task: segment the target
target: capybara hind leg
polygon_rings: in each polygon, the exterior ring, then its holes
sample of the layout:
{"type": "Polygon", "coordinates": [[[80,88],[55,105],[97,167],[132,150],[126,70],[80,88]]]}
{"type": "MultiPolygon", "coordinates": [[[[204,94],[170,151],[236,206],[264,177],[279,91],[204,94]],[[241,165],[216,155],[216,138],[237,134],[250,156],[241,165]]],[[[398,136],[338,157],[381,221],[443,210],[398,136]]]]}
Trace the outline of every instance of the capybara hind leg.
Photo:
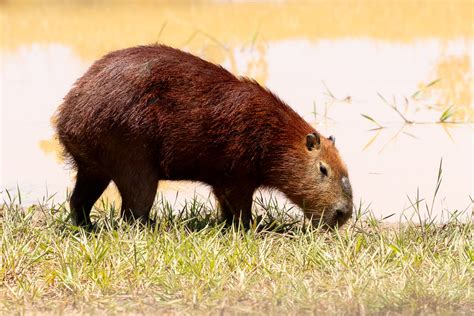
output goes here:
{"type": "Polygon", "coordinates": [[[246,228],[249,228],[252,221],[251,209],[252,205],[252,200],[254,189],[230,188],[215,188],[214,193],[219,203],[223,219],[225,220],[228,225],[240,223],[246,228]]]}
{"type": "Polygon", "coordinates": [[[78,168],[75,186],[70,201],[72,224],[79,226],[86,226],[91,224],[90,215],[91,210],[94,204],[107,187],[110,181],[110,179],[104,176],[100,176],[89,173],[85,169],[78,168]]]}
{"type": "Polygon", "coordinates": [[[139,220],[144,223],[150,223],[149,214],[155,198],[158,184],[158,175],[148,170],[149,172],[145,172],[146,168],[143,169],[120,180],[115,181],[122,198],[121,216],[128,222],[132,222],[135,220],[139,220]]]}

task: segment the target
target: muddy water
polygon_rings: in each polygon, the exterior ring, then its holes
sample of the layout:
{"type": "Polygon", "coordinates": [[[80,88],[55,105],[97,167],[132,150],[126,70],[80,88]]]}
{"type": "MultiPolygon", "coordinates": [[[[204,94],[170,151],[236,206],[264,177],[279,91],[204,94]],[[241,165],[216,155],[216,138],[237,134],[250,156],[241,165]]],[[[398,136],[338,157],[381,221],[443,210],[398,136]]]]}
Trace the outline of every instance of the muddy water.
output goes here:
{"type": "MultiPolygon", "coordinates": [[[[349,2],[344,5],[321,2],[312,4],[210,3],[187,5],[180,4],[98,5],[92,1],[85,5],[0,5],[3,34],[1,41],[0,190],[21,188],[24,203],[32,203],[56,192],[55,200],[61,200],[73,183],[74,174],[63,164],[53,132],[54,111],[73,83],[93,61],[109,50],[158,41],[184,49],[223,65],[234,73],[253,77],[274,91],[325,135],[333,134],[349,168],[357,202],[371,209],[379,218],[395,213],[391,219],[399,219],[404,209],[409,209],[417,194],[431,204],[441,158],[443,172],[442,183],[434,204],[434,212],[473,209],[470,197],[474,198],[473,125],[472,3],[462,1],[395,3],[381,7],[371,2],[349,2]],[[449,107],[443,124],[437,123],[449,107]]],[[[159,191],[173,203],[178,192],[178,204],[196,194],[205,200],[210,195],[206,187],[190,183],[163,183],[159,191]]],[[[111,189],[107,194],[112,200],[116,195],[111,189]]]]}

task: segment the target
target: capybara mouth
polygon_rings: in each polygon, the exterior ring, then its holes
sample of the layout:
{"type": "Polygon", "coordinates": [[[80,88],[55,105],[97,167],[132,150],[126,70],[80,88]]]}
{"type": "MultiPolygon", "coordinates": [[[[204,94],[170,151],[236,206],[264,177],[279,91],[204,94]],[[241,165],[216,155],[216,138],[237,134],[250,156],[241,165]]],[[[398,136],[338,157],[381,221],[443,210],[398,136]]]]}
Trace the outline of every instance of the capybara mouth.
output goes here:
{"type": "Polygon", "coordinates": [[[352,215],[352,208],[347,207],[345,208],[339,208],[326,214],[323,212],[319,215],[313,214],[309,216],[311,220],[313,227],[330,228],[340,227],[346,223],[350,219],[352,215]]]}

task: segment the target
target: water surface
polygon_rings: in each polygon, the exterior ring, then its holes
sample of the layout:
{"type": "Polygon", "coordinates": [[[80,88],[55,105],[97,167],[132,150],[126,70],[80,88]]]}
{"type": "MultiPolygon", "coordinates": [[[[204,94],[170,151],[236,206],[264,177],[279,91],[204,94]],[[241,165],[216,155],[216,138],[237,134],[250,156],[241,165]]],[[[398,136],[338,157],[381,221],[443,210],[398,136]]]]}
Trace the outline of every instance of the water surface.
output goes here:
{"type": "MultiPolygon", "coordinates": [[[[166,4],[116,5],[106,6],[92,2],[87,5],[38,5],[0,4],[4,37],[1,43],[0,189],[16,190],[20,186],[24,203],[33,203],[47,194],[56,193],[60,201],[72,187],[74,175],[63,163],[53,131],[54,112],[73,83],[93,61],[110,50],[158,41],[186,50],[223,65],[234,73],[252,77],[275,92],[323,134],[336,136],[338,147],[349,168],[357,202],[370,207],[377,216],[384,217],[394,213],[397,220],[405,209],[409,209],[417,193],[431,204],[441,158],[443,171],[442,184],[434,205],[435,212],[471,209],[474,193],[473,152],[472,3],[459,1],[392,3],[380,7],[373,2],[349,2],[345,5],[322,2],[301,5],[295,4],[209,3],[189,5],[166,4]],[[451,107],[452,113],[443,125],[439,123],[442,113],[451,107]]],[[[159,190],[167,199],[174,200],[178,191],[178,204],[196,194],[206,200],[210,193],[205,186],[188,183],[162,183],[159,190]]],[[[107,194],[113,199],[116,195],[111,191],[107,194]]]]}

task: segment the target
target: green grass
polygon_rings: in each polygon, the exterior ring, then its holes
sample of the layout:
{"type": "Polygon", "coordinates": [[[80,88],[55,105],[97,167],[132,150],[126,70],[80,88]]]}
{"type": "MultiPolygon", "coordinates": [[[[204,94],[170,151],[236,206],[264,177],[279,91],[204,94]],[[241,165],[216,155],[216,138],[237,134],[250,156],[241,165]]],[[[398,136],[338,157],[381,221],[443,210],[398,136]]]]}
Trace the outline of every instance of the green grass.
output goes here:
{"type": "Polygon", "coordinates": [[[474,226],[472,222],[459,220],[455,215],[442,226],[426,220],[421,226],[412,222],[394,225],[383,225],[371,215],[358,211],[353,221],[340,230],[325,231],[311,228],[294,221],[276,202],[259,200],[259,204],[266,210],[258,219],[260,224],[247,232],[219,225],[214,209],[196,201],[190,201],[178,212],[173,212],[168,202],[160,201],[153,207],[160,223],[153,228],[127,224],[117,219],[115,207],[106,203],[94,211],[99,229],[93,234],[69,225],[64,205],[46,201],[30,207],[22,207],[14,200],[0,204],[1,261],[0,266],[0,310],[6,313],[16,312],[95,313],[103,312],[166,313],[246,313],[364,313],[407,314],[430,313],[447,314],[472,313],[474,309],[474,226]]]}

